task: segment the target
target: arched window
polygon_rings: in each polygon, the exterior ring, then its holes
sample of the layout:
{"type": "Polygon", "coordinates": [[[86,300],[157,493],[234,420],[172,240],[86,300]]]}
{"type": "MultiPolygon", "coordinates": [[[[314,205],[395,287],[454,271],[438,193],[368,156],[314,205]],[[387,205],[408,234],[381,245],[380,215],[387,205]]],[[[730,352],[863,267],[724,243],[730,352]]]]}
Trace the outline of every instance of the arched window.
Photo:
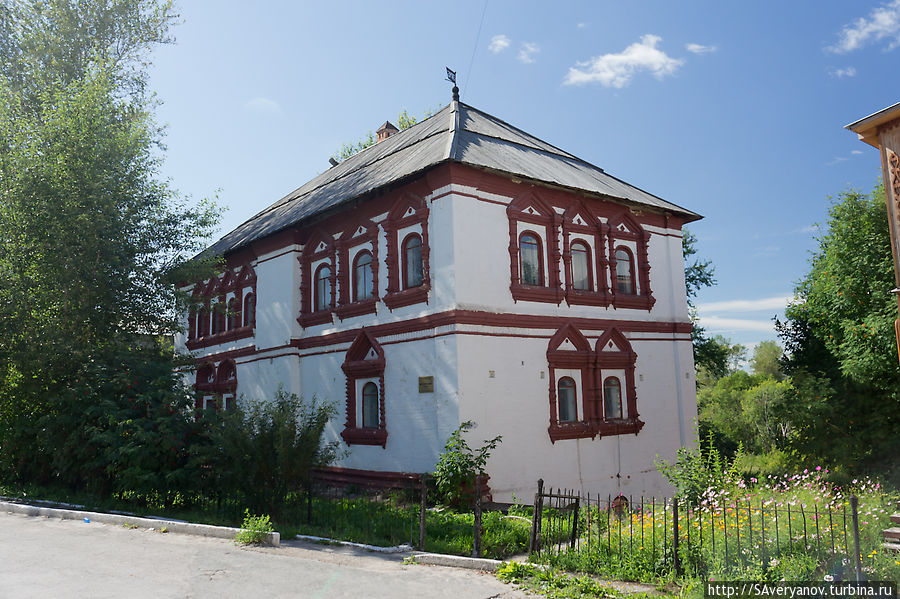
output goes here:
{"type": "Polygon", "coordinates": [[[402,256],[403,288],[406,289],[418,287],[422,285],[423,279],[422,245],[421,237],[417,234],[413,233],[406,237],[402,245],[402,256]]]}
{"type": "Polygon", "coordinates": [[[521,235],[519,241],[519,252],[521,284],[526,285],[539,286],[543,286],[543,278],[541,254],[541,247],[539,239],[535,234],[528,232],[521,235]]]}
{"type": "Polygon", "coordinates": [[[608,377],[604,382],[604,413],[606,419],[623,419],[621,395],[621,384],[618,378],[614,377],[608,377]]]}
{"type": "Polygon", "coordinates": [[[321,311],[330,309],[332,305],[332,292],[331,269],[326,263],[318,267],[315,276],[315,300],[314,307],[315,311],[321,311]]]}
{"type": "Polygon", "coordinates": [[[623,294],[635,294],[634,264],[633,257],[630,251],[624,247],[618,247],[615,252],[616,268],[616,276],[617,292],[623,294]]]}
{"type": "Polygon", "coordinates": [[[577,419],[577,406],[576,385],[574,380],[569,377],[563,377],[558,382],[558,391],[557,395],[558,405],[558,422],[575,422],[577,419]]]}
{"type": "Polygon", "coordinates": [[[198,321],[197,325],[198,337],[205,337],[209,335],[210,323],[210,318],[209,309],[205,306],[198,312],[198,321]]]}
{"type": "Polygon", "coordinates": [[[367,251],[361,251],[356,255],[353,265],[353,301],[360,301],[371,298],[374,294],[373,283],[372,254],[367,251]]]}
{"type": "Polygon", "coordinates": [[[245,327],[255,327],[256,322],[255,317],[255,312],[256,302],[254,293],[248,293],[244,299],[243,316],[243,323],[245,327]]]}
{"type": "Polygon", "coordinates": [[[190,308],[188,315],[188,340],[192,340],[196,339],[198,335],[197,326],[197,316],[195,308],[190,308]]]}
{"type": "Polygon", "coordinates": [[[362,393],[362,418],[363,428],[372,429],[377,429],[379,425],[379,412],[378,390],[377,385],[372,382],[368,382],[363,386],[362,393]]]}
{"type": "Polygon", "coordinates": [[[240,326],[240,305],[236,298],[233,297],[228,303],[227,316],[227,330],[232,330],[240,326]]]}
{"type": "Polygon", "coordinates": [[[220,301],[212,304],[212,333],[217,334],[223,332],[225,324],[224,304],[220,301]]]}
{"type": "Polygon", "coordinates": [[[590,249],[583,241],[576,241],[571,244],[571,259],[573,279],[572,282],[574,289],[586,291],[592,289],[590,271],[590,249]]]}

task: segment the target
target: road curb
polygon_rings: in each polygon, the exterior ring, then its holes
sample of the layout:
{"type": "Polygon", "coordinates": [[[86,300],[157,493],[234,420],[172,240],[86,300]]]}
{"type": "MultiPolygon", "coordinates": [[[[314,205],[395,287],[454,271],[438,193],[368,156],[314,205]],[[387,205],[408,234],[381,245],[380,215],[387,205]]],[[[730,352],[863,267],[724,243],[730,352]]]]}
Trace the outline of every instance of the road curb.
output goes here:
{"type": "MultiPolygon", "coordinates": [[[[19,514],[35,517],[39,516],[54,518],[85,521],[116,525],[131,525],[141,528],[158,530],[164,527],[169,532],[227,539],[232,541],[242,529],[238,528],[200,524],[169,520],[77,510],[41,507],[25,504],[0,501],[0,512],[19,514]]],[[[275,546],[280,546],[280,533],[274,532],[267,534],[263,542],[268,545],[275,546]]]]}
{"type": "Polygon", "coordinates": [[[484,558],[474,558],[461,556],[431,553],[415,552],[411,557],[417,563],[430,565],[456,567],[491,572],[495,572],[504,561],[484,558]]]}

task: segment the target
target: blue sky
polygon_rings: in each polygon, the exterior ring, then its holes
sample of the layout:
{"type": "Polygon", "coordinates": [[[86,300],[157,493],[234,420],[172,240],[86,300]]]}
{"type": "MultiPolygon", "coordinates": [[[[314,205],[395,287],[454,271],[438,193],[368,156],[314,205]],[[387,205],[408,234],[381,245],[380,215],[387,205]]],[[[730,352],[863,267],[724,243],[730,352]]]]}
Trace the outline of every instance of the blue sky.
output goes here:
{"type": "Polygon", "coordinates": [[[782,312],[815,247],[816,224],[825,222],[831,197],[851,187],[869,191],[880,178],[879,154],[842,126],[898,101],[895,82],[900,41],[900,1],[684,2],[663,1],[558,3],[488,0],[445,2],[272,2],[256,4],[218,0],[191,0],[180,7],[184,22],[174,30],[177,43],[156,51],[152,84],[162,102],[157,117],[167,125],[165,174],[179,191],[194,198],[213,197],[226,208],[221,235],[328,167],[328,159],[343,143],[356,141],[405,109],[416,116],[450,102],[450,84],[444,80],[444,66],[456,69],[463,101],[499,117],[642,188],[706,216],[689,227],[697,236],[699,253],[715,262],[718,286],[702,291],[698,299],[705,328],[747,345],[775,337],[771,317],[782,312]]]}

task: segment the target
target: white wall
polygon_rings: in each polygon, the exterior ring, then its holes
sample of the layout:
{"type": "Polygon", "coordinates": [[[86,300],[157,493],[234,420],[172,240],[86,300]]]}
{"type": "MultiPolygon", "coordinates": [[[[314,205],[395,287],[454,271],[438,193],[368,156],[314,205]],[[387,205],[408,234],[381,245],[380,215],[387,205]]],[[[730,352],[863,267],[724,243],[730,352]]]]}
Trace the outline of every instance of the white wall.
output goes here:
{"type": "MultiPolygon", "coordinates": [[[[459,337],[460,393],[460,419],[477,421],[478,427],[467,436],[473,448],[499,434],[504,438],[489,463],[490,484],[495,501],[511,501],[513,496],[526,502],[534,495],[537,478],[543,478],[547,486],[571,488],[593,493],[658,496],[672,492],[653,464],[657,455],[670,459],[681,444],[678,411],[679,391],[683,410],[696,414],[696,403],[691,393],[694,383],[692,375],[686,378],[684,370],[678,378],[674,369],[674,355],[678,353],[685,368],[692,369],[690,340],[664,339],[632,342],[637,358],[635,375],[638,411],[645,425],[640,433],[589,439],[551,441],[548,434],[549,416],[549,372],[546,355],[549,338],[537,339],[467,335],[459,337]]],[[[592,333],[587,337],[593,344],[599,335],[592,333]]],[[[582,411],[582,396],[579,388],[579,415],[582,411]]]]}

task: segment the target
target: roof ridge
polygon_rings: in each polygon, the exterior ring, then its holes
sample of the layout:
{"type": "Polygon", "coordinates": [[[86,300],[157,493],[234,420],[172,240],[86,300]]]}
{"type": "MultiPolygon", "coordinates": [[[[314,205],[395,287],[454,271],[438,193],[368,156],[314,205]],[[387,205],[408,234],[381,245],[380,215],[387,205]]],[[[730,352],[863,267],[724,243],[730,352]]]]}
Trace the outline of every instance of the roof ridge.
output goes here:
{"type": "MultiPolygon", "coordinates": [[[[294,195],[307,184],[311,183],[316,179],[328,173],[332,169],[328,169],[293,190],[266,208],[250,217],[238,226],[238,228],[271,212],[300,197],[299,195],[294,195]]],[[[304,192],[304,194],[313,192],[328,184],[339,181],[352,174],[360,168],[371,166],[391,156],[404,148],[397,148],[370,162],[355,168],[347,168],[343,173],[326,180],[304,192]]],[[[396,144],[398,137],[437,116],[450,105],[424,119],[382,141],[393,140],[396,144]]],[[[338,166],[355,159],[376,147],[377,142],[354,154],[343,161],[338,166]]],[[[417,143],[443,133],[443,130],[438,130],[414,143],[417,143]]]]}

